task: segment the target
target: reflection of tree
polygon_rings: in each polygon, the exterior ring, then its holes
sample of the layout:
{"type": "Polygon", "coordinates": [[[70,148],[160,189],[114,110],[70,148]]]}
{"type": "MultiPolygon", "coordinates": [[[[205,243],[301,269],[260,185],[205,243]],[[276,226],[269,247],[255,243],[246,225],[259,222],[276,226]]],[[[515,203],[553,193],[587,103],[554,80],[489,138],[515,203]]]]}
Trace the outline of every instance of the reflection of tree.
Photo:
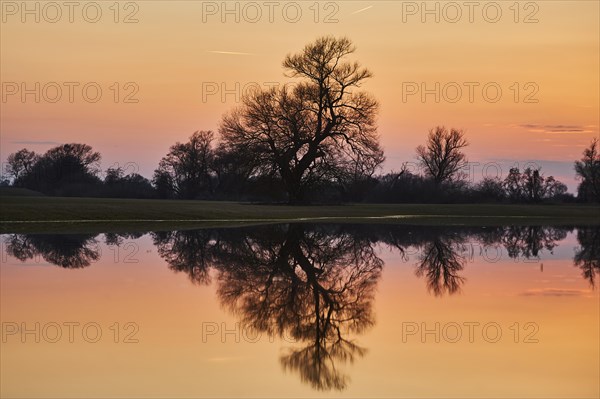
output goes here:
{"type": "Polygon", "coordinates": [[[121,246],[125,240],[134,240],[138,239],[146,233],[104,233],[105,241],[106,244],[109,245],[121,246]]]}
{"type": "Polygon", "coordinates": [[[337,369],[336,362],[353,362],[354,358],[364,356],[366,350],[360,347],[351,341],[343,339],[332,340],[326,345],[324,339],[315,338],[314,343],[299,349],[289,351],[288,355],[282,356],[280,360],[284,370],[295,371],[299,373],[302,381],[308,383],[314,388],[320,390],[342,390],[346,388],[349,379],[337,369]]]}
{"type": "Polygon", "coordinates": [[[210,281],[209,247],[212,234],[211,230],[185,230],[183,231],[159,232],[153,233],[154,244],[157,248],[159,255],[165,259],[171,269],[177,272],[185,272],[193,283],[198,284],[208,284],[210,281]]]}
{"type": "Polygon", "coordinates": [[[98,243],[94,236],[88,235],[44,234],[34,234],[30,235],[24,234],[13,234],[8,237],[7,242],[7,253],[22,261],[28,260],[40,255],[48,262],[66,268],[80,268],[88,266],[93,262],[99,259],[100,255],[100,251],[98,247],[98,243]]]}
{"type": "Polygon", "coordinates": [[[403,261],[408,261],[411,248],[418,251],[418,260],[415,271],[416,277],[426,277],[428,291],[437,297],[446,294],[452,295],[459,292],[465,280],[460,274],[467,260],[463,255],[467,248],[466,242],[474,239],[479,234],[486,234],[490,231],[475,227],[415,226],[398,226],[381,226],[373,232],[376,236],[372,241],[385,243],[391,248],[397,249],[400,253],[403,261]]]}
{"type": "MultiPolygon", "coordinates": [[[[288,349],[279,360],[284,369],[298,374],[302,380],[318,390],[343,390],[349,382],[342,367],[363,356],[366,352],[352,338],[374,324],[372,305],[375,289],[381,275],[383,263],[376,253],[380,243],[399,251],[406,262],[409,258],[411,248],[419,250],[416,274],[426,279],[428,290],[435,296],[451,295],[460,291],[465,281],[461,275],[467,260],[465,252],[470,242],[478,242],[484,246],[503,245],[511,257],[534,257],[553,250],[571,229],[540,227],[505,227],[373,225],[299,225],[295,224],[234,229],[211,229],[152,233],[152,237],[160,255],[173,271],[186,273],[193,283],[209,284],[211,275],[216,278],[218,295],[221,303],[237,315],[242,323],[256,332],[296,340],[297,346],[288,349]]],[[[7,252],[23,261],[41,255],[49,262],[66,267],[83,267],[98,259],[97,239],[88,235],[16,235],[7,236],[7,252]]],[[[575,255],[575,264],[581,268],[584,277],[593,285],[599,272],[600,228],[579,228],[577,236],[580,246],[575,255]]],[[[139,234],[104,234],[106,245],[121,245],[124,239],[136,239],[139,234]]]]}
{"type": "Polygon", "coordinates": [[[457,252],[460,250],[464,251],[464,247],[462,243],[456,243],[451,240],[440,237],[436,237],[431,241],[426,242],[423,247],[420,257],[420,261],[417,266],[416,275],[420,277],[426,275],[428,290],[436,296],[440,296],[446,293],[453,294],[459,292],[461,287],[464,283],[465,279],[458,274],[463,269],[466,259],[457,252]],[[453,248],[454,244],[460,248],[453,248]]]}
{"type": "Polygon", "coordinates": [[[323,390],[346,388],[347,378],[335,365],[348,362],[364,354],[364,350],[348,339],[346,335],[362,332],[373,324],[372,301],[376,284],[380,276],[383,263],[376,255],[370,242],[356,239],[353,235],[324,228],[305,229],[302,225],[291,225],[262,231],[258,234],[246,236],[243,240],[225,242],[219,249],[220,254],[215,260],[220,271],[218,294],[224,304],[241,317],[243,324],[257,331],[282,337],[286,336],[305,344],[302,348],[292,349],[280,359],[284,369],[297,371],[303,380],[315,388],[323,390]]]}
{"type": "Polygon", "coordinates": [[[506,228],[503,235],[502,242],[506,248],[509,257],[514,258],[522,256],[528,259],[533,258],[537,258],[542,250],[548,250],[551,254],[553,250],[557,245],[557,241],[563,240],[566,236],[569,229],[563,228],[557,228],[538,226],[511,226],[506,228]]]}
{"type": "Polygon", "coordinates": [[[576,249],[574,260],[574,264],[582,270],[583,277],[589,282],[592,287],[595,287],[595,282],[596,274],[600,274],[600,228],[596,227],[583,227],[578,229],[577,233],[577,237],[580,247],[576,249]]]}
{"type": "Polygon", "coordinates": [[[428,291],[437,296],[458,293],[466,280],[460,275],[467,261],[464,255],[469,243],[474,242],[480,243],[484,250],[490,247],[502,245],[506,250],[510,258],[534,258],[540,256],[544,250],[551,253],[559,241],[563,240],[572,228],[568,227],[516,226],[502,227],[440,226],[381,226],[370,231],[371,242],[383,242],[391,247],[399,250],[404,259],[408,259],[407,255],[409,247],[419,248],[419,260],[417,264],[416,275],[427,279],[428,291]]]}

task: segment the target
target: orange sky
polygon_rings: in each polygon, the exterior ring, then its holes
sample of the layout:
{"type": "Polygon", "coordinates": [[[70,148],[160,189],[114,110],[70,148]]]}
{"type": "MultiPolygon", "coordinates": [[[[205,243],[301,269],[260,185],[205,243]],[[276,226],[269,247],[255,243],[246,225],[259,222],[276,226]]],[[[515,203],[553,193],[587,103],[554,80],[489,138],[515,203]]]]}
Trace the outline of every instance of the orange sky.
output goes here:
{"type": "MultiPolygon", "coordinates": [[[[69,22],[69,9],[62,5],[60,13],[40,2],[38,23],[34,14],[25,14],[20,2],[2,1],[1,76],[2,85],[0,157],[3,162],[8,154],[25,146],[40,153],[61,142],[86,142],[102,153],[104,169],[116,162],[123,166],[130,161],[140,166],[138,171],[148,177],[170,145],[187,138],[196,129],[216,129],[223,112],[236,105],[236,94],[223,94],[222,90],[254,84],[265,87],[271,82],[285,82],[280,64],[286,53],[295,52],[321,34],[346,35],[358,46],[356,57],[376,75],[365,87],[381,102],[380,132],[388,160],[384,169],[398,169],[403,161],[414,161],[414,148],[423,141],[428,129],[439,124],[466,129],[471,146],[467,149],[469,160],[481,163],[498,161],[504,169],[515,162],[540,161],[544,172],[561,177],[574,191],[572,164],[592,138],[599,136],[599,3],[595,1],[549,1],[527,2],[483,2],[471,10],[460,1],[454,9],[445,3],[427,2],[429,9],[439,8],[439,23],[435,14],[424,14],[421,2],[319,2],[276,2],[270,19],[269,8],[259,1],[254,9],[245,3],[148,1],[121,3],[118,17],[112,2],[99,2],[101,15],[95,24],[95,8],[79,6],[72,13],[73,22],[69,22]],[[93,81],[103,90],[97,103],[85,102],[81,87],[93,81]],[[419,93],[410,96],[406,90],[414,87],[434,89],[437,81],[440,85],[440,103],[436,103],[434,94],[427,95],[424,103],[419,93]],[[21,98],[21,83],[34,90],[36,81],[40,83],[40,102],[36,104],[34,93],[21,98]],[[487,95],[494,97],[494,85],[503,91],[497,102],[486,101],[481,87],[491,83],[487,95]],[[57,95],[50,81],[62,87],[62,97],[55,103],[48,102],[57,95]],[[123,99],[137,87],[136,103],[124,103],[123,99]],[[66,82],[76,82],[71,103],[66,82]],[[467,82],[477,83],[470,103],[467,82]],[[456,86],[462,88],[462,95],[452,104],[456,86]],[[120,89],[117,103],[114,99],[116,81],[120,89]],[[501,15],[494,24],[497,13],[494,4],[499,4],[501,15]],[[537,103],[525,103],[528,94],[537,103]],[[520,89],[515,102],[515,81],[520,89]],[[123,23],[128,16],[138,22],[123,23]]],[[[474,167],[476,179],[481,177],[483,166],[474,167]]],[[[93,98],[95,88],[91,87],[86,93],[93,98]]]]}

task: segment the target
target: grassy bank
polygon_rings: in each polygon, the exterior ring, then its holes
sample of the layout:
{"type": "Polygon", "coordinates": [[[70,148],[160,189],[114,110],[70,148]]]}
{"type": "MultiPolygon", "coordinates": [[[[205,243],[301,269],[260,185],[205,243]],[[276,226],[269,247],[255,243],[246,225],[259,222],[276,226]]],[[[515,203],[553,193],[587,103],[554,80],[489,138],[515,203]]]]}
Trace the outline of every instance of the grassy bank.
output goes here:
{"type": "Polygon", "coordinates": [[[498,204],[360,204],[333,206],[301,206],[267,205],[227,202],[83,198],[0,196],[0,217],[2,232],[85,231],[105,231],[174,229],[200,227],[211,225],[237,225],[244,224],[305,221],[326,222],[436,224],[542,224],[563,225],[600,224],[600,207],[592,205],[520,205],[498,204]]]}

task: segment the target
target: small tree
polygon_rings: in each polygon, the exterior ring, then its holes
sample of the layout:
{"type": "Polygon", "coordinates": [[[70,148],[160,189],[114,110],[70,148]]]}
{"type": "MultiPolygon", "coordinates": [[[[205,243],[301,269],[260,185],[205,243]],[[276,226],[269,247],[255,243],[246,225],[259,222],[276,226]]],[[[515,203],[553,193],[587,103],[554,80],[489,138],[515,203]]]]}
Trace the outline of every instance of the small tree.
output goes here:
{"type": "Polygon", "coordinates": [[[157,198],[165,199],[169,199],[174,198],[175,194],[173,179],[171,175],[165,170],[158,169],[154,171],[152,183],[156,191],[157,198]]]}
{"type": "Polygon", "coordinates": [[[516,202],[523,200],[525,196],[525,192],[524,188],[522,184],[520,169],[515,167],[510,169],[509,173],[505,179],[503,183],[504,188],[509,199],[516,202]]]}
{"type": "Polygon", "coordinates": [[[136,173],[132,173],[125,175],[125,171],[120,167],[111,167],[106,170],[106,174],[104,180],[104,196],[126,198],[152,198],[156,196],[156,191],[149,180],[136,173]]]}
{"type": "Polygon", "coordinates": [[[593,201],[600,202],[600,142],[595,138],[591,142],[589,147],[584,150],[582,159],[575,162],[575,170],[578,177],[581,181],[578,187],[578,198],[584,201],[593,201]]]}
{"type": "Polygon", "coordinates": [[[509,199],[516,202],[539,202],[543,200],[561,198],[567,191],[566,185],[556,179],[552,176],[545,178],[541,173],[539,168],[527,168],[521,173],[519,168],[510,168],[510,172],[503,182],[503,186],[509,199]]]}
{"type": "Polygon", "coordinates": [[[524,190],[525,199],[530,202],[540,202],[544,195],[544,177],[540,173],[540,169],[533,169],[529,168],[526,168],[521,176],[522,182],[522,186],[524,190]]]}
{"type": "Polygon", "coordinates": [[[113,185],[118,183],[123,179],[124,175],[124,170],[120,167],[109,167],[106,171],[105,177],[104,179],[104,183],[108,185],[113,185]]]}
{"type": "Polygon", "coordinates": [[[5,172],[8,178],[12,179],[14,183],[18,181],[20,177],[21,177],[32,171],[34,165],[38,161],[39,157],[34,151],[30,151],[25,148],[9,155],[7,159],[7,163],[5,166],[5,172]]]}
{"type": "Polygon", "coordinates": [[[501,201],[505,199],[506,195],[504,190],[502,181],[498,178],[486,177],[475,186],[476,193],[480,195],[482,200],[501,201]]]}
{"type": "Polygon", "coordinates": [[[549,176],[549,177],[545,179],[544,184],[543,190],[545,198],[552,199],[559,199],[565,195],[568,190],[567,186],[563,183],[557,180],[553,176],[549,176]]]}
{"type": "Polygon", "coordinates": [[[449,131],[444,127],[439,126],[429,131],[427,142],[426,146],[420,145],[416,150],[417,156],[427,175],[432,178],[437,185],[446,182],[461,178],[462,177],[460,172],[466,163],[466,156],[461,150],[469,145],[464,136],[464,131],[453,129],[449,131]]]}
{"type": "Polygon", "coordinates": [[[168,154],[160,160],[159,166],[154,173],[153,182],[160,196],[164,196],[169,191],[173,197],[192,199],[208,194],[212,191],[211,172],[214,155],[212,147],[214,136],[213,131],[196,131],[186,143],[177,143],[170,147],[168,154]]]}

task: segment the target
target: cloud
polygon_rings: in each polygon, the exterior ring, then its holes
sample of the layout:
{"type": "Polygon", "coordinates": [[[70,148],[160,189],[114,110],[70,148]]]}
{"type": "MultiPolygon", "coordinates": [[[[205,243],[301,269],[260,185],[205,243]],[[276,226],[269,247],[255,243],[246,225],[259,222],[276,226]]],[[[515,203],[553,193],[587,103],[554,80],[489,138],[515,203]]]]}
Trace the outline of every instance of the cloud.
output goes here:
{"type": "Polygon", "coordinates": [[[578,125],[567,125],[555,124],[546,125],[538,124],[519,124],[518,127],[526,129],[531,132],[553,134],[572,134],[591,133],[594,131],[589,129],[584,126],[578,125]]]}
{"type": "Polygon", "coordinates": [[[21,140],[19,141],[13,141],[10,143],[14,144],[33,145],[58,145],[62,144],[62,143],[54,141],[45,141],[25,140],[21,140]]]}
{"type": "Polygon", "coordinates": [[[521,293],[520,296],[535,296],[558,297],[569,297],[582,296],[588,294],[588,292],[584,290],[569,289],[551,288],[545,288],[543,289],[531,289],[521,293]]]}

